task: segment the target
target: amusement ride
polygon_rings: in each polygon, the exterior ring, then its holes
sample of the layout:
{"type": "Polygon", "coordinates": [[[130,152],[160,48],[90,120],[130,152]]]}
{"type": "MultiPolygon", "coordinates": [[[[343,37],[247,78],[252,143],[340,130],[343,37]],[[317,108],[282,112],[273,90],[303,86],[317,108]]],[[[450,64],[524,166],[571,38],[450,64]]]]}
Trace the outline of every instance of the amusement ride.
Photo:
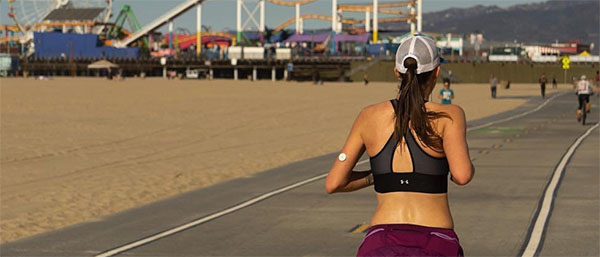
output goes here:
{"type": "MultiPolygon", "coordinates": [[[[148,46],[151,34],[160,27],[166,24],[168,28],[167,41],[169,50],[181,46],[200,46],[203,42],[203,37],[219,37],[229,39],[233,45],[244,41],[245,33],[255,31],[260,35],[260,45],[265,45],[265,6],[267,2],[278,6],[295,8],[295,17],[288,19],[270,31],[271,34],[280,32],[295,23],[295,34],[304,34],[303,24],[305,20],[313,19],[331,22],[331,35],[343,33],[343,24],[354,26],[365,26],[361,33],[372,33],[371,43],[378,43],[378,24],[383,23],[408,22],[412,33],[421,31],[421,10],[422,0],[406,0],[383,2],[376,0],[362,4],[338,4],[338,0],[320,0],[331,1],[331,15],[301,13],[301,6],[313,3],[319,0],[236,0],[236,33],[209,31],[202,24],[202,5],[209,0],[186,0],[146,24],[140,24],[130,6],[124,4],[115,20],[111,23],[113,0],[7,0],[12,24],[1,25],[0,30],[4,31],[0,43],[19,41],[22,45],[32,42],[34,32],[47,32],[60,30],[64,33],[92,33],[100,35],[105,44],[116,47],[139,46],[148,46]],[[196,7],[196,32],[185,31],[177,33],[174,26],[174,19],[196,7]],[[364,13],[364,19],[360,20],[344,17],[344,13],[364,13]],[[380,18],[378,14],[384,14],[389,17],[380,18]],[[130,26],[125,29],[125,21],[130,26]]],[[[195,47],[196,54],[200,54],[202,47],[195,47]]]]}

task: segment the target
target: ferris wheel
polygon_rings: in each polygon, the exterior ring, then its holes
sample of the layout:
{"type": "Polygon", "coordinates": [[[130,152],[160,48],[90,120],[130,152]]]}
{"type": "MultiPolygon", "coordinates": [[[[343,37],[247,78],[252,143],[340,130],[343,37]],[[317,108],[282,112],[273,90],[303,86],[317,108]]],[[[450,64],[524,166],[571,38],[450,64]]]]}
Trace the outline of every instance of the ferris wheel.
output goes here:
{"type": "Polygon", "coordinates": [[[110,19],[112,8],[112,0],[8,0],[9,6],[9,11],[8,15],[23,34],[34,31],[36,29],[36,25],[40,23],[54,10],[62,8],[101,8],[102,12],[97,17],[95,21],[105,23],[110,19]]]}

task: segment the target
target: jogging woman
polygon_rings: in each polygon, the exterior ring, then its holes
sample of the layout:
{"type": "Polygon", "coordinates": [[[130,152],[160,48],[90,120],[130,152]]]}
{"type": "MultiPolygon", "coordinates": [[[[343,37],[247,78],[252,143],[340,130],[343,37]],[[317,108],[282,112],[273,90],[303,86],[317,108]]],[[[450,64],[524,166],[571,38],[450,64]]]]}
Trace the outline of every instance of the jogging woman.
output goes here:
{"type": "Polygon", "coordinates": [[[373,185],[377,196],[377,207],[370,223],[370,227],[358,250],[357,256],[462,256],[463,252],[456,235],[447,197],[448,172],[452,173],[450,178],[455,184],[466,185],[472,178],[475,171],[470,160],[466,140],[466,124],[463,110],[455,105],[443,105],[427,101],[434,87],[440,71],[440,59],[434,40],[421,36],[414,36],[405,40],[397,50],[394,72],[401,81],[397,98],[365,107],[357,117],[343,148],[328,175],[325,186],[328,193],[355,191],[373,185]],[[353,172],[354,165],[365,151],[370,156],[371,172],[353,172]]]}

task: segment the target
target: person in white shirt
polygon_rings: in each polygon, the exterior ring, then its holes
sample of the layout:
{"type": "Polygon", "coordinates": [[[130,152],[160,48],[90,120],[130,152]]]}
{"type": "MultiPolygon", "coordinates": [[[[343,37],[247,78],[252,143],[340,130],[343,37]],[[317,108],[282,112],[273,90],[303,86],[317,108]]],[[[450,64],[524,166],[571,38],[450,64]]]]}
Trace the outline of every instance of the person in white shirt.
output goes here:
{"type": "Polygon", "coordinates": [[[587,79],[585,75],[582,75],[580,80],[577,82],[576,87],[576,94],[578,95],[578,99],[579,105],[577,111],[577,120],[579,121],[581,120],[582,112],[582,108],[585,103],[586,110],[589,114],[590,109],[591,109],[589,105],[589,97],[594,94],[594,92],[593,88],[590,83],[587,79]]]}

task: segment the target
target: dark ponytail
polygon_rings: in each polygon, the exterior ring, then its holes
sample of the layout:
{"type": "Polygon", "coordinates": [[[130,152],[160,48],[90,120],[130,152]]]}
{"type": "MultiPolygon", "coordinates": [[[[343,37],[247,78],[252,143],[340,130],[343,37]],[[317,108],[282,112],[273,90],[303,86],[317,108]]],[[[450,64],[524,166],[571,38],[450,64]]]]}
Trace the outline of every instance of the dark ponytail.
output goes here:
{"type": "Polygon", "coordinates": [[[425,107],[425,91],[431,83],[435,83],[433,75],[434,71],[417,74],[417,61],[413,58],[408,58],[404,61],[404,65],[407,69],[406,73],[401,74],[401,81],[397,98],[398,103],[396,107],[396,115],[394,131],[394,135],[396,139],[401,139],[412,128],[415,132],[417,136],[423,144],[437,152],[443,152],[443,148],[442,139],[433,128],[430,121],[436,119],[443,117],[450,117],[444,113],[427,111],[425,107]]]}

